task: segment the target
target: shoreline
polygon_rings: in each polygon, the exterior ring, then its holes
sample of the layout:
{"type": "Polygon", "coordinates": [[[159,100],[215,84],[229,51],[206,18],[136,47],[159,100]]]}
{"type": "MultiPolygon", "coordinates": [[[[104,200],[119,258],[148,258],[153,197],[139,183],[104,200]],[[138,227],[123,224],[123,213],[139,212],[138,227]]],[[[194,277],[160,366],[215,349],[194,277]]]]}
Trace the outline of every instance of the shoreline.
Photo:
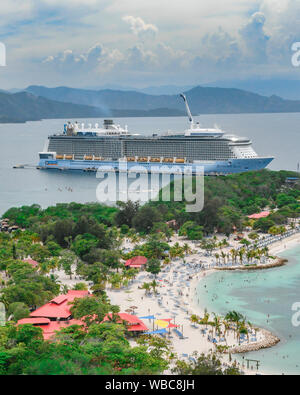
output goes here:
{"type": "Polygon", "coordinates": [[[255,265],[243,266],[228,267],[220,268],[215,268],[216,271],[247,271],[264,270],[285,266],[285,264],[289,261],[287,260],[288,259],[276,257],[278,258],[276,262],[268,264],[255,265]]]}
{"type": "MultiPolygon", "coordinates": [[[[241,271],[266,270],[278,267],[283,267],[288,263],[288,259],[277,256],[277,261],[271,264],[248,267],[224,268],[217,268],[208,270],[200,275],[194,277],[191,283],[191,288],[193,291],[189,298],[190,304],[194,311],[194,314],[203,315],[205,310],[204,306],[197,303],[196,300],[197,296],[196,289],[199,283],[207,276],[217,272],[218,271],[235,271],[239,270],[241,271]]],[[[225,351],[221,359],[230,354],[236,355],[240,354],[244,354],[274,347],[281,342],[281,339],[265,328],[258,327],[259,331],[263,336],[263,340],[253,343],[237,346],[225,351]]],[[[300,233],[293,235],[289,238],[279,241],[270,246],[269,251],[271,255],[274,254],[282,255],[283,252],[296,248],[300,246],[300,233]]],[[[253,374],[253,371],[244,368],[245,374],[253,374]]],[[[259,372],[264,374],[264,368],[259,372]]]]}
{"type": "MultiPolygon", "coordinates": [[[[203,301],[198,300],[196,290],[199,283],[205,278],[217,272],[217,268],[200,269],[201,258],[195,254],[187,255],[183,262],[179,259],[172,261],[171,265],[166,265],[156,280],[159,284],[157,290],[159,294],[146,294],[141,287],[144,282],[151,281],[155,278],[142,270],[128,288],[116,290],[108,288],[107,292],[112,304],[118,304],[123,312],[132,305],[138,306],[134,314],[140,317],[155,316],[154,320],[145,318],[144,322],[150,331],[157,329],[156,319],[170,319],[179,326],[179,331],[184,335],[183,339],[172,330],[166,334],[166,338],[170,340],[174,351],[180,359],[191,358],[195,351],[206,354],[216,351],[216,345],[207,338],[213,328],[192,324],[190,317],[194,314],[203,318],[205,311],[203,301]],[[205,334],[202,333],[204,328],[207,329],[205,334]]],[[[273,347],[281,340],[265,328],[258,328],[256,335],[256,341],[243,344],[238,344],[234,330],[228,332],[226,344],[230,347],[229,352],[218,354],[223,364],[227,364],[230,359],[230,354],[235,355],[273,347]]],[[[300,243],[300,234],[295,234],[288,239],[280,240],[269,247],[271,256],[276,251],[284,251],[300,243]]],[[[236,358],[239,368],[247,375],[252,375],[256,373],[255,369],[247,369],[240,360],[236,358]]],[[[271,267],[280,267],[288,261],[284,258],[278,257],[277,262],[271,263],[271,267]]],[[[265,374],[267,370],[259,369],[260,374],[265,374]]],[[[269,265],[265,264],[260,269],[268,269],[269,265]]],[[[212,308],[208,313],[212,314],[212,308]]]]}
{"type": "Polygon", "coordinates": [[[233,348],[229,350],[225,351],[225,354],[239,354],[258,351],[264,349],[270,348],[278,344],[281,340],[271,332],[263,328],[259,328],[259,331],[263,334],[264,338],[264,340],[263,341],[250,344],[242,345],[233,348]]]}

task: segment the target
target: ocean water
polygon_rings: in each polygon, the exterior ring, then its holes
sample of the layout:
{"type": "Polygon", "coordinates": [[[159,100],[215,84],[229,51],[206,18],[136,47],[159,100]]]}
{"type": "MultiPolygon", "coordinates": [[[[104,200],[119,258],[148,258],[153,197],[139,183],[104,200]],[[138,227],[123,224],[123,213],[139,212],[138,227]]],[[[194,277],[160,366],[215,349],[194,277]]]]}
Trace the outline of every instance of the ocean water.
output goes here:
{"type": "MultiPolygon", "coordinates": [[[[292,326],[292,318],[295,313],[292,309],[292,305],[300,301],[300,245],[298,247],[284,252],[280,255],[290,260],[286,266],[269,270],[246,272],[217,272],[205,278],[198,284],[196,297],[202,306],[206,307],[209,312],[214,312],[224,316],[229,311],[235,310],[245,315],[252,324],[269,330],[278,336],[282,341],[272,348],[244,354],[245,358],[259,360],[261,364],[261,372],[273,374],[300,374],[300,327],[292,326]]],[[[236,358],[241,361],[241,355],[236,358]]]]}
{"type": "MultiPolygon", "coordinates": [[[[99,182],[94,174],[64,172],[39,171],[34,168],[38,162],[38,152],[43,150],[48,135],[62,130],[65,120],[46,120],[37,122],[29,122],[25,124],[0,124],[0,216],[10,207],[37,203],[44,207],[60,202],[85,202],[96,201],[96,189],[99,182]],[[34,167],[29,169],[12,169],[15,164],[28,164],[34,167]]],[[[211,127],[216,124],[227,132],[249,137],[253,140],[253,145],[258,154],[265,156],[272,155],[276,158],[270,166],[271,169],[278,170],[282,169],[295,170],[300,159],[299,147],[300,141],[300,113],[294,114],[257,114],[235,115],[204,115],[194,119],[206,127],[211,127]]],[[[169,118],[124,118],[114,121],[123,125],[128,125],[129,131],[143,134],[160,133],[168,131],[182,131],[188,127],[187,117],[171,117],[169,118]]],[[[81,122],[102,124],[102,119],[77,120],[81,122]]]]}

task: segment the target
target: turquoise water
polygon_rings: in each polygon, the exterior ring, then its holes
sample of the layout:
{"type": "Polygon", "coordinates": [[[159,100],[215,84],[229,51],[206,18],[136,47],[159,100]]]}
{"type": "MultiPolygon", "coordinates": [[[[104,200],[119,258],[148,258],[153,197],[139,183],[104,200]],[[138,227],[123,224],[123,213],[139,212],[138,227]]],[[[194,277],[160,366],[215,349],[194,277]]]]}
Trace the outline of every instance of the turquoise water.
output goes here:
{"type": "Polygon", "coordinates": [[[292,306],[295,302],[300,302],[300,246],[294,249],[286,251],[280,255],[290,260],[288,264],[284,267],[261,271],[247,272],[217,272],[204,279],[198,284],[196,297],[200,302],[201,306],[205,306],[209,312],[225,315],[228,311],[235,310],[245,315],[253,325],[265,328],[277,335],[282,341],[273,348],[245,354],[246,358],[261,361],[261,372],[280,374],[300,374],[300,327],[294,327],[291,320],[293,315],[292,306]]]}

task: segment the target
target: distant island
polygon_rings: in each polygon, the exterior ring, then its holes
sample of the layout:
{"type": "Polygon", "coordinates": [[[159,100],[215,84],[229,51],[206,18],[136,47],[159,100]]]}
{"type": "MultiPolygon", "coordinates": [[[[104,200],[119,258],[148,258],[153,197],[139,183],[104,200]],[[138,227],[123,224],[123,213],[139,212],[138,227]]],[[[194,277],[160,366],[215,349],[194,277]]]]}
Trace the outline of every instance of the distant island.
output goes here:
{"type": "MultiPolygon", "coordinates": [[[[179,95],[152,95],[135,91],[113,90],[109,89],[99,90],[92,90],[63,87],[49,88],[42,86],[30,86],[21,92],[11,93],[0,91],[0,123],[11,123],[60,118],[64,119],[71,118],[125,117],[148,117],[185,116],[185,110],[179,95]]],[[[191,110],[195,115],[204,114],[231,114],[254,113],[277,113],[300,112],[300,100],[286,100],[274,95],[269,97],[239,89],[206,87],[199,86],[184,92],[190,103],[191,110]]]]}

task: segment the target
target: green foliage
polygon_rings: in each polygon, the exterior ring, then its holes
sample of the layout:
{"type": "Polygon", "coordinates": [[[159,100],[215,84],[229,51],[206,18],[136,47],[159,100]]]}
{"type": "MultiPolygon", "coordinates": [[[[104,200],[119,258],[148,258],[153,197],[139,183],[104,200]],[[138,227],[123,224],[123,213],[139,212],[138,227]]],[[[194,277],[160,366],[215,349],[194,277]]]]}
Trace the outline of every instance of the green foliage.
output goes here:
{"type": "Polygon", "coordinates": [[[259,230],[265,233],[267,233],[269,229],[275,225],[275,222],[268,218],[261,218],[254,222],[253,229],[255,230],[259,230]]]}
{"type": "Polygon", "coordinates": [[[21,319],[29,317],[30,312],[29,308],[24,304],[26,303],[18,302],[14,302],[9,305],[7,315],[8,313],[8,316],[12,315],[14,321],[17,321],[21,319]]]}
{"type": "Polygon", "coordinates": [[[161,216],[158,210],[155,209],[155,208],[148,205],[144,205],[146,206],[141,207],[137,213],[134,217],[132,221],[133,226],[140,232],[149,233],[153,227],[155,223],[160,222],[161,220],[161,216]]]}
{"type": "Polygon", "coordinates": [[[160,273],[161,269],[160,261],[157,259],[151,258],[153,259],[148,260],[147,265],[147,269],[146,267],[147,272],[151,273],[152,274],[156,275],[160,273]]]}
{"type": "Polygon", "coordinates": [[[235,364],[225,369],[222,366],[222,362],[217,356],[217,355],[212,353],[207,355],[203,354],[199,355],[196,352],[194,355],[194,361],[189,362],[183,361],[177,361],[175,368],[172,369],[173,373],[180,375],[201,375],[205,376],[214,375],[240,375],[241,373],[235,364]]]}
{"type": "Polygon", "coordinates": [[[0,328],[0,374],[47,375],[87,375],[122,374],[161,374],[168,366],[167,357],[169,353],[168,345],[164,340],[153,341],[149,340],[132,348],[125,336],[126,328],[122,325],[111,321],[102,324],[94,323],[84,329],[77,325],[72,326],[62,329],[57,333],[55,342],[42,341],[42,329],[27,324],[16,327],[11,325],[0,328]]]}
{"type": "Polygon", "coordinates": [[[0,299],[4,304],[7,310],[11,304],[15,302],[19,302],[23,303],[28,307],[32,307],[39,306],[49,301],[59,293],[59,285],[52,278],[41,275],[27,263],[25,262],[11,260],[7,266],[6,269],[10,279],[7,286],[2,291],[0,299]]]}
{"type": "MultiPolygon", "coordinates": [[[[204,209],[200,212],[191,214],[186,212],[185,207],[186,202],[173,202],[175,201],[166,202],[160,201],[147,204],[157,210],[164,222],[173,219],[182,227],[186,223],[194,223],[194,226],[203,226],[203,233],[210,234],[217,230],[218,231],[227,234],[231,234],[234,226],[238,230],[242,230],[244,220],[246,216],[260,211],[268,207],[279,207],[279,214],[273,218],[269,218],[276,222],[268,227],[263,227],[262,231],[267,232],[270,226],[286,222],[286,217],[298,217],[300,210],[299,198],[300,194],[299,188],[295,187],[293,188],[287,187],[285,182],[287,177],[297,176],[294,172],[283,171],[275,172],[267,170],[263,170],[231,175],[224,177],[205,177],[205,190],[204,209]]],[[[183,229],[182,234],[187,232],[183,229]]]]}
{"type": "Polygon", "coordinates": [[[123,202],[120,201],[116,203],[119,209],[117,213],[116,212],[115,220],[116,224],[120,227],[125,225],[129,228],[131,228],[133,224],[132,221],[135,216],[138,212],[140,207],[138,202],[131,202],[133,201],[123,202]]]}

